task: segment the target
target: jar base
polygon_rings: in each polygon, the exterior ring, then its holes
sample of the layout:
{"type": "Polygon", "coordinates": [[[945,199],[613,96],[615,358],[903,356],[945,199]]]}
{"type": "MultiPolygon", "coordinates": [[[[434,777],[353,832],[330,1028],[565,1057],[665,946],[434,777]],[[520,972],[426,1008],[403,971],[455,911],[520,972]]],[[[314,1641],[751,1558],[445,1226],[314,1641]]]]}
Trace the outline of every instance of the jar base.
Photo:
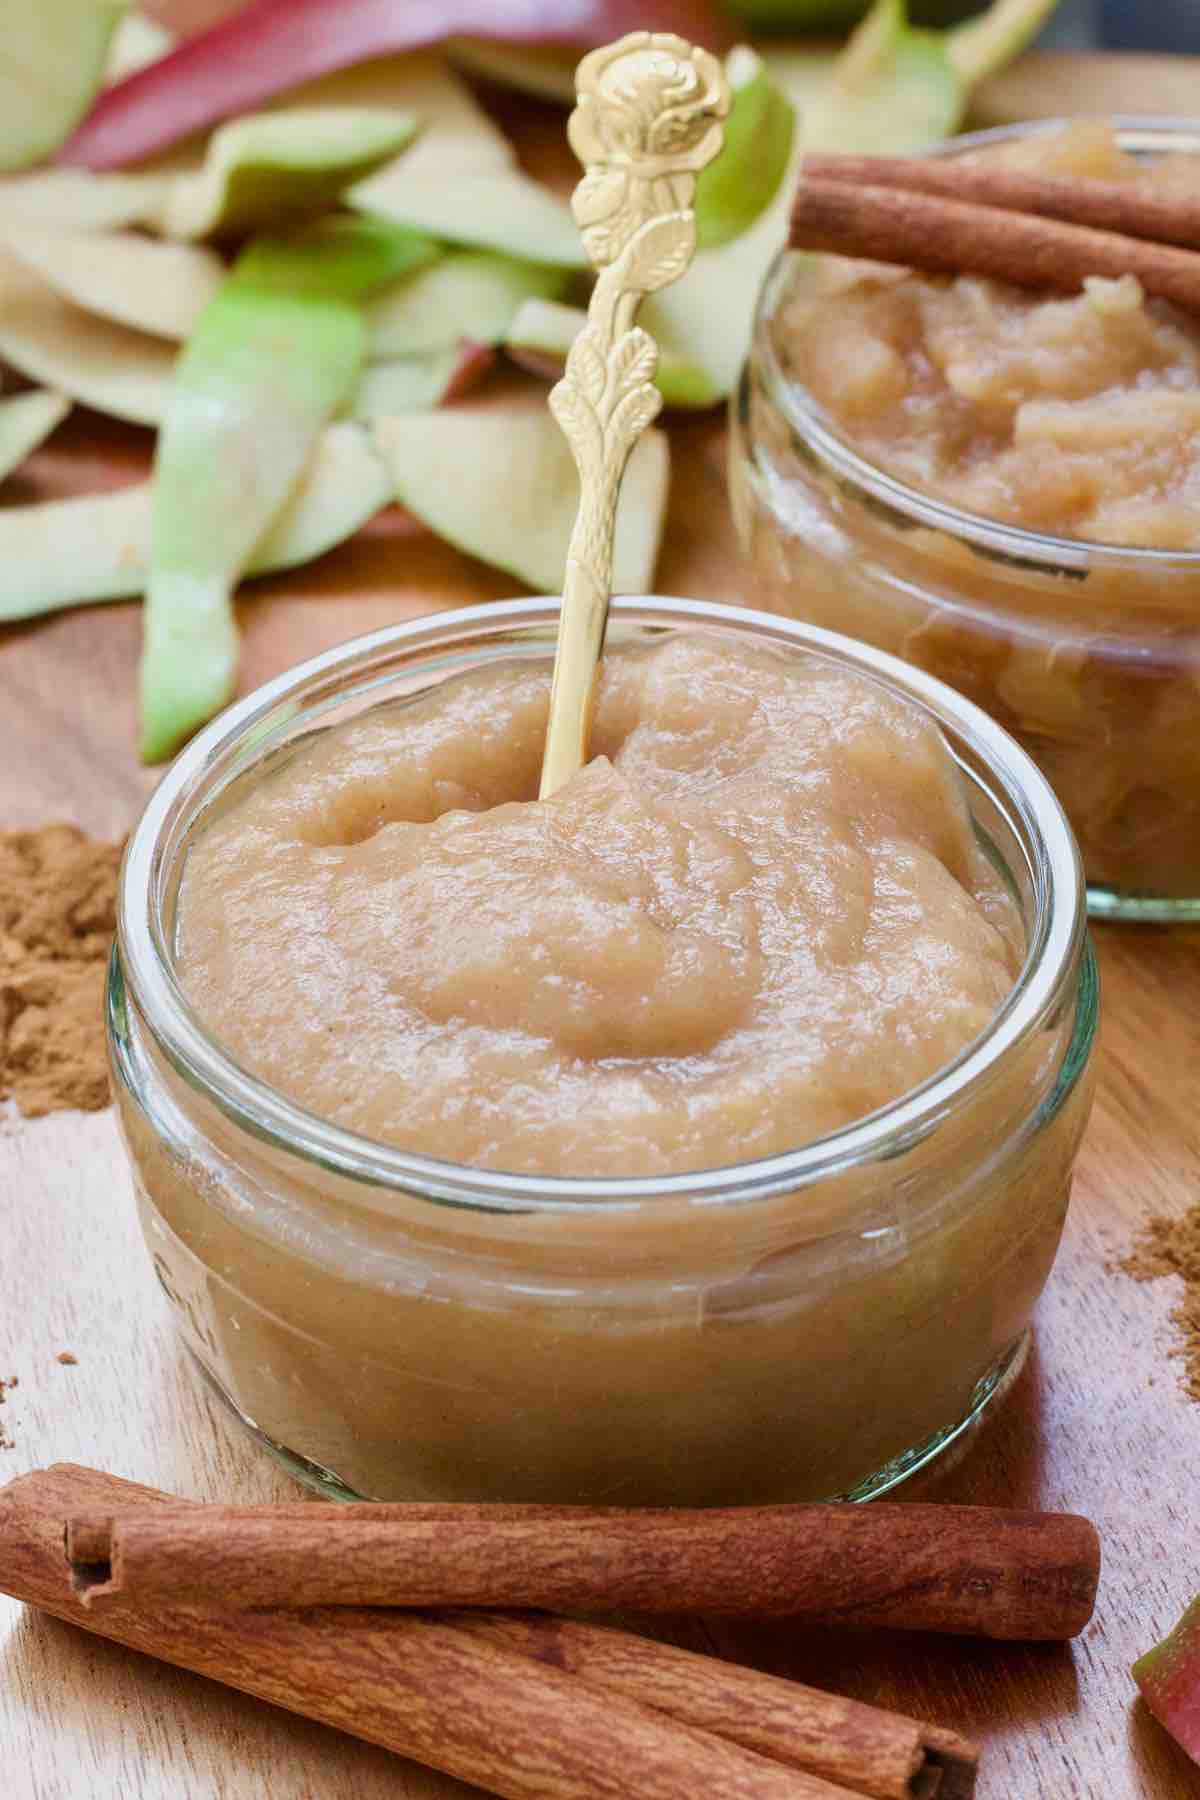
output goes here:
{"type": "MultiPolygon", "coordinates": [[[[973,1389],[968,1407],[957,1421],[896,1456],[847,1491],[826,1496],[825,1500],[861,1503],[881,1497],[946,1455],[954,1446],[963,1451],[986,1409],[1006,1394],[1021,1372],[1033,1337],[1029,1327],[998,1358],[973,1389]]],[[[365,1494],[351,1487],[335,1472],[276,1441],[241,1408],[190,1345],[185,1346],[199,1375],[236,1421],[268,1452],[286,1473],[321,1498],[342,1504],[396,1497],[365,1494]]]]}
{"type": "Polygon", "coordinates": [[[958,1421],[927,1439],[921,1444],[900,1454],[850,1490],[829,1498],[836,1500],[858,1503],[880,1498],[954,1450],[956,1461],[968,1449],[986,1410],[1004,1397],[1015,1383],[1023,1368],[1032,1342],[1032,1330],[1030,1326],[1001,1355],[975,1386],[967,1409],[958,1421]]]}

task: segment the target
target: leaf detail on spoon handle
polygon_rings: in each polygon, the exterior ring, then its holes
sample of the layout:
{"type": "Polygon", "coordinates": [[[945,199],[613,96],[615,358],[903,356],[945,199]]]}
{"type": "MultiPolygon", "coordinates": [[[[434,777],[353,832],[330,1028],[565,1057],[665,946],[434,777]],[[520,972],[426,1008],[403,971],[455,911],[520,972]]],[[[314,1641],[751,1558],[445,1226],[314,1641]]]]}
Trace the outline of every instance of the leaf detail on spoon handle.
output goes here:
{"type": "Polygon", "coordinates": [[[682,276],[697,247],[693,205],[697,173],[719,152],[731,96],[719,61],[672,34],[636,32],[582,59],[576,74],[578,103],[568,125],[569,140],[586,169],[571,202],[590,259],[598,271],[585,327],[576,339],[548,403],[566,437],[580,474],[580,502],[568,553],[541,789],[543,799],[569,780],[586,762],[593,699],[609,604],[617,501],[624,468],[635,443],[662,406],[654,381],[659,353],[652,337],[633,323],[642,298],[682,276]]]}

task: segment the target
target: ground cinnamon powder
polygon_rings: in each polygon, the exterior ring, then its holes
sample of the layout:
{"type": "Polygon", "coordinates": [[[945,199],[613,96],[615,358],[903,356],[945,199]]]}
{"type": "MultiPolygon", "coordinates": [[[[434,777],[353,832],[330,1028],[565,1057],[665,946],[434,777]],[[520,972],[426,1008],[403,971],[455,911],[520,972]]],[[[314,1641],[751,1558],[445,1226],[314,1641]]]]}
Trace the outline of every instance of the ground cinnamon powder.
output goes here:
{"type": "Polygon", "coordinates": [[[1200,1208],[1198,1204],[1178,1218],[1157,1216],[1147,1222],[1132,1252],[1122,1263],[1124,1270],[1138,1280],[1149,1280],[1173,1273],[1183,1278],[1184,1294],[1170,1316],[1180,1334],[1181,1341],[1175,1353],[1184,1364],[1184,1386],[1191,1397],[1200,1402],[1200,1208]]]}
{"type": "Polygon", "coordinates": [[[0,1101],[13,1096],[24,1115],[38,1116],[64,1108],[99,1109],[108,1103],[102,1008],[105,969],[115,923],[115,893],[121,846],[90,838],[73,826],[55,823],[36,830],[0,832],[0,1101]]]}

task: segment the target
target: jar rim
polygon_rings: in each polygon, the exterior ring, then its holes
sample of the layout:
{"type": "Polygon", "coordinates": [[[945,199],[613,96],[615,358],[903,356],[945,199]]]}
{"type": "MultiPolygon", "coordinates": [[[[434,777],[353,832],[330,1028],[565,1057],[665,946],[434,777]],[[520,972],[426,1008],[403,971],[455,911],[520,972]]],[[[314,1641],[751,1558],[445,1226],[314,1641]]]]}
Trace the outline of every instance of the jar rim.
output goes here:
{"type": "Polygon", "coordinates": [[[207,1029],[185,996],[175,970],[165,921],[173,877],[192,830],[218,793],[270,749],[274,731],[385,680],[398,654],[411,671],[420,652],[436,655],[458,641],[504,635],[547,643],[558,621],[558,598],[529,598],[433,613],[350,640],[295,666],[229,707],[180,753],[150,798],[128,842],[116,903],[118,970],[146,1029],[169,1064],[202,1096],[253,1137],[341,1176],[444,1204],[492,1212],[628,1210],[673,1197],[698,1205],[741,1204],[787,1192],[850,1167],[890,1157],[919,1140],[988,1082],[1001,1060],[1029,1039],[1058,1008],[1080,962],[1086,935],[1085,881],[1075,839],[1049,784],[1022,748],[983,711],[936,679],[872,647],[818,627],[737,606],[653,595],[615,599],[612,614],[623,624],[668,630],[688,625],[735,629],[768,644],[809,650],[882,682],[952,729],[986,769],[1019,822],[1023,850],[1030,856],[1034,908],[1025,963],[1009,995],[985,1031],[951,1063],[877,1112],[796,1149],[708,1170],[635,1177],[527,1176],[447,1162],[374,1140],[322,1118],[241,1067],[207,1029]]]}
{"type": "MultiPolygon", "coordinates": [[[[1195,576],[1200,570],[1200,551],[1119,545],[1040,532],[967,510],[911,485],[862,454],[801,385],[788,379],[780,364],[769,328],[779,291],[786,283],[793,257],[805,254],[783,247],[769,273],[758,306],[753,358],[761,367],[771,401],[800,440],[843,485],[854,488],[862,498],[898,517],[906,527],[919,526],[949,535],[989,555],[1062,572],[1085,572],[1098,568],[1141,572],[1173,570],[1195,576]]],[[[1123,148],[1188,149],[1200,155],[1200,124],[1195,120],[1168,116],[1105,114],[1123,148]]],[[[1056,134],[1079,120],[1066,115],[994,127],[957,136],[932,146],[923,154],[937,158],[949,158],[991,145],[1056,134]]]]}

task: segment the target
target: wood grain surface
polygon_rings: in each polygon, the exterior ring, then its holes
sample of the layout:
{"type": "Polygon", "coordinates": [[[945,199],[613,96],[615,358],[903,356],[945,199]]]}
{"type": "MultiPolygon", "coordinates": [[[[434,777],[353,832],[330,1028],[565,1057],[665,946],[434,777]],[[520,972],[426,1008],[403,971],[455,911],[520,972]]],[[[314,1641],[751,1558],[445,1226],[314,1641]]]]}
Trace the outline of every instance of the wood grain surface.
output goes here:
{"type": "MultiPolygon", "coordinates": [[[[983,1740],[982,1800],[1183,1800],[1200,1795],[1200,1776],[1136,1701],[1128,1664],[1169,1627],[1200,1585],[1200,1408],[1186,1399],[1168,1357],[1173,1282],[1139,1286],[1113,1268],[1148,1211],[1181,1209],[1196,1198],[1200,1153],[1200,931],[1104,928],[1096,932],[1105,989],[1099,1090],[1062,1253],[1038,1315],[1036,1346],[1013,1392],[952,1467],[925,1479],[909,1497],[1069,1509],[1089,1514],[1101,1528],[1105,1560],[1097,1618],[1075,1645],[1038,1648],[698,1622],[680,1626],[676,1640],[940,1721],[983,1740]]],[[[0,1480],[60,1458],[85,1462],[189,1496],[243,1503],[297,1496],[297,1489],[226,1420],[179,1352],[142,1248],[115,1123],[110,1112],[0,1123],[0,1376],[20,1378],[1,1415],[14,1447],[0,1451],[0,1480]]],[[[384,1754],[0,1601],[0,1770],[5,1800],[445,1800],[470,1790],[384,1754]]],[[[100,834],[127,830],[152,782],[134,758],[132,701],[139,623],[135,605],[91,609],[0,634],[0,825],[67,817],[100,834]]],[[[313,568],[249,588],[241,605],[246,686],[333,642],[389,621],[516,591],[505,579],[390,520],[313,568]]],[[[723,428],[715,417],[672,426],[676,479],[658,586],[666,593],[751,597],[733,539],[724,495],[723,428]]],[[[23,491],[49,493],[127,478],[146,462],[149,440],[83,416],[37,458],[23,491]]],[[[1086,112],[1090,91],[1133,110],[1152,110],[1161,90],[1138,79],[1111,91],[1109,62],[1086,58],[1071,66],[1073,108],[1086,112]]],[[[533,162],[555,156],[562,119],[534,110],[522,116],[521,139],[533,162]]]]}

